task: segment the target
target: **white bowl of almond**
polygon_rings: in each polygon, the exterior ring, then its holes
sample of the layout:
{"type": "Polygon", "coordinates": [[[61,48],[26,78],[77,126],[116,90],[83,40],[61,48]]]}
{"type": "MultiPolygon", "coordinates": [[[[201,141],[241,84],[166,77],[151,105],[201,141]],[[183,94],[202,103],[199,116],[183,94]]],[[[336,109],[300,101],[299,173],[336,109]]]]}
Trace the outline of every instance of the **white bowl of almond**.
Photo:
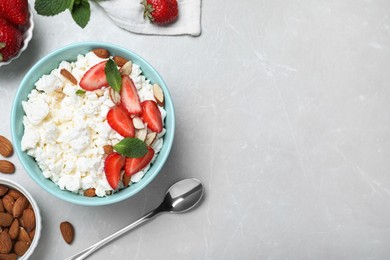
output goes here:
{"type": "Polygon", "coordinates": [[[11,129],[16,152],[29,175],[43,188],[59,198],[82,205],[104,205],[120,201],[133,195],[150,183],[161,169],[169,154],[173,141],[175,121],[173,105],[166,85],[155,69],[141,57],[122,47],[102,42],[83,42],[63,47],[39,61],[25,76],[19,88],[14,101],[11,118],[11,129]]]}
{"type": "Polygon", "coordinates": [[[20,185],[10,180],[0,178],[0,259],[16,259],[20,257],[20,259],[27,259],[31,256],[39,241],[41,230],[41,218],[39,209],[34,199],[29,192],[20,185]]]}

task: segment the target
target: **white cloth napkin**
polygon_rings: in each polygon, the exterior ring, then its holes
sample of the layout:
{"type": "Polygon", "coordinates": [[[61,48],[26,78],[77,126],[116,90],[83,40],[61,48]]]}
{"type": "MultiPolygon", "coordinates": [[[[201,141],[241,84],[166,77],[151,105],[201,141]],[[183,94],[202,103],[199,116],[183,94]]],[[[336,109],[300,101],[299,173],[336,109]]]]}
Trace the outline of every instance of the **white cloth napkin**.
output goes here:
{"type": "Polygon", "coordinates": [[[179,12],[178,19],[174,22],[164,26],[155,25],[144,19],[143,16],[144,7],[140,4],[142,0],[105,0],[101,1],[96,1],[113,21],[117,25],[122,28],[131,32],[142,34],[165,35],[184,35],[199,36],[201,33],[201,0],[178,0],[178,6],[179,12]]]}

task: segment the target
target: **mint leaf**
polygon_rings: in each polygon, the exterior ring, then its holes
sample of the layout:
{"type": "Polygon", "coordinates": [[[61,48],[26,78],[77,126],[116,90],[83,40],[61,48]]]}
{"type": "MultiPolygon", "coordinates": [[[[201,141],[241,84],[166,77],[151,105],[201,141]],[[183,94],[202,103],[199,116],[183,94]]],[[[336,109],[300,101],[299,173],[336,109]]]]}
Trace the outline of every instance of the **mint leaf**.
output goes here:
{"type": "Polygon", "coordinates": [[[72,8],[71,9],[71,13],[74,21],[82,28],[84,28],[88,23],[90,19],[90,12],[91,14],[90,6],[88,0],[83,0],[79,1],[75,1],[72,8]]]}
{"type": "Polygon", "coordinates": [[[38,14],[45,16],[53,16],[58,14],[64,11],[72,6],[74,0],[36,0],[34,6],[38,14]]]}
{"type": "Polygon", "coordinates": [[[83,90],[80,89],[76,91],[76,95],[79,95],[80,96],[85,94],[86,92],[87,91],[83,90]]]}
{"type": "Polygon", "coordinates": [[[146,144],[144,142],[137,138],[124,138],[124,139],[115,145],[114,148],[118,153],[124,156],[134,158],[140,158],[144,156],[148,151],[146,144]]]}
{"type": "Polygon", "coordinates": [[[112,59],[109,59],[106,64],[105,69],[106,78],[108,83],[113,89],[114,91],[119,92],[120,92],[121,86],[122,81],[121,76],[116,64],[115,63],[112,59]]]}

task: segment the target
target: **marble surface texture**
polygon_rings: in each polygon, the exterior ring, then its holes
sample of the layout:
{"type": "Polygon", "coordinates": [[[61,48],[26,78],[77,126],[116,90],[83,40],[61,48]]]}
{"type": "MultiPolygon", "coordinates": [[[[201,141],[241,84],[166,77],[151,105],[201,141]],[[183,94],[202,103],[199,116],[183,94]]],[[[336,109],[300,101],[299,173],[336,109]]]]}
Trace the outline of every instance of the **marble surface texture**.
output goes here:
{"type": "Polygon", "coordinates": [[[24,75],[37,60],[60,47],[78,41],[104,41],[121,45],[141,55],[158,70],[168,85],[175,105],[177,128],[172,152],[160,175],[144,190],[126,201],[109,206],[85,207],[61,201],[43,190],[28,177],[15,154],[11,159],[17,167],[16,173],[6,177],[24,185],[38,201],[43,217],[43,230],[40,242],[31,259],[43,260],[63,259],[102,239],[146,213],[157,205],[168,187],[177,180],[187,177],[195,177],[203,181],[207,192],[201,206],[191,212],[180,215],[164,214],[96,252],[90,259],[338,259],[390,259],[390,253],[390,97],[390,2],[386,0],[332,0],[320,1],[298,0],[250,0],[244,1],[216,0],[202,2],[202,35],[198,37],[183,36],[175,37],[136,35],[120,29],[92,2],[92,19],[84,30],[76,26],[67,12],[55,17],[35,16],[34,36],[28,48],[19,59],[0,69],[0,134],[10,137],[10,113],[14,95],[24,75]],[[59,223],[65,220],[72,222],[76,230],[75,242],[68,246],[60,236],[59,223]]]}

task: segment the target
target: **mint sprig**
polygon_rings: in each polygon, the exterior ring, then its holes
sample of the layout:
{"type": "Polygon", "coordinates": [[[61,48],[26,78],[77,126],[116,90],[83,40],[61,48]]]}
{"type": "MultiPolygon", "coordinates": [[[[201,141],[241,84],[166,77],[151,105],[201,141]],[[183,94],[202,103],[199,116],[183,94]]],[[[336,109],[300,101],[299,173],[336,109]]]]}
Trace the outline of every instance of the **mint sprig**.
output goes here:
{"type": "Polygon", "coordinates": [[[90,19],[90,6],[88,0],[36,0],[34,6],[35,9],[39,15],[48,16],[52,16],[57,15],[63,12],[68,9],[71,13],[73,20],[83,29],[88,23],[90,19]]]}
{"type": "Polygon", "coordinates": [[[114,150],[118,152],[120,154],[126,157],[136,158],[140,158],[144,156],[145,156],[148,151],[148,149],[145,143],[139,139],[137,138],[125,138],[115,145],[114,146],[114,150]]]}
{"type": "Polygon", "coordinates": [[[121,75],[115,63],[112,59],[109,59],[106,64],[105,69],[105,73],[108,84],[112,87],[114,91],[119,92],[120,92],[121,87],[122,83],[121,75]]]}

